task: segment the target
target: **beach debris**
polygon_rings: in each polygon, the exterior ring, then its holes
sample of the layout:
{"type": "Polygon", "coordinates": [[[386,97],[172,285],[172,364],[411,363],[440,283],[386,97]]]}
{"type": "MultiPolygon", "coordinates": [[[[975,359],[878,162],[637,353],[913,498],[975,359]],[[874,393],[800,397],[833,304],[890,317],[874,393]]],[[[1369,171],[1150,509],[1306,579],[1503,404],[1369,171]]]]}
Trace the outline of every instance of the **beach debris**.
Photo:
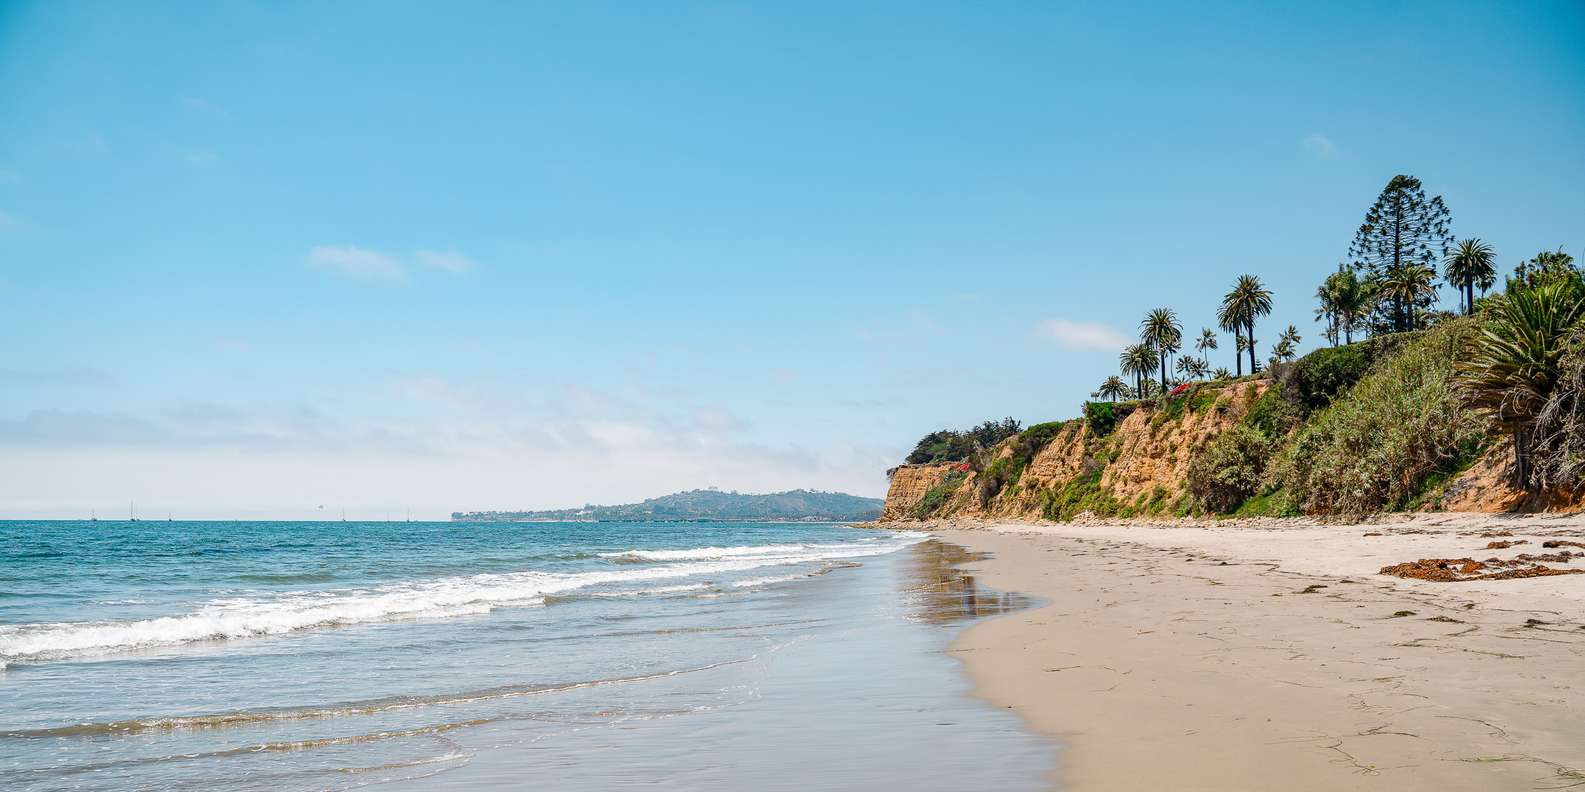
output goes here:
{"type": "Polygon", "coordinates": [[[1380,532],[1368,532],[1363,534],[1364,537],[1379,537],[1385,535],[1380,532]]]}
{"type": "Polygon", "coordinates": [[[1443,623],[1465,623],[1460,620],[1443,615],[1439,615],[1437,616],[1428,618],[1427,621],[1443,623]]]}
{"type": "Polygon", "coordinates": [[[1460,582],[1476,580],[1502,580],[1585,573],[1585,569],[1557,569],[1535,563],[1541,561],[1568,563],[1576,554],[1563,553],[1552,556],[1536,556],[1525,554],[1509,560],[1489,559],[1484,562],[1469,558],[1422,559],[1383,567],[1380,574],[1434,582],[1460,582]]]}
{"type": "Polygon", "coordinates": [[[1512,530],[1506,530],[1482,532],[1478,535],[1482,538],[1488,538],[1509,537],[1513,536],[1512,530]]]}
{"type": "Polygon", "coordinates": [[[1319,584],[1313,584],[1308,586],[1298,593],[1303,594],[1308,594],[1319,593],[1320,590],[1326,588],[1327,586],[1319,584]]]}
{"type": "Polygon", "coordinates": [[[1411,610],[1399,610],[1392,614],[1391,618],[1402,618],[1416,615],[1416,612],[1411,610]]]}
{"type": "Polygon", "coordinates": [[[1502,540],[1492,541],[1487,544],[1485,549],[1506,549],[1518,545],[1529,544],[1529,540],[1502,540]]]}
{"type": "Polygon", "coordinates": [[[1585,543],[1575,541],[1561,540],[1547,540],[1542,543],[1542,548],[1550,548],[1573,547],[1585,548],[1585,543]]]}

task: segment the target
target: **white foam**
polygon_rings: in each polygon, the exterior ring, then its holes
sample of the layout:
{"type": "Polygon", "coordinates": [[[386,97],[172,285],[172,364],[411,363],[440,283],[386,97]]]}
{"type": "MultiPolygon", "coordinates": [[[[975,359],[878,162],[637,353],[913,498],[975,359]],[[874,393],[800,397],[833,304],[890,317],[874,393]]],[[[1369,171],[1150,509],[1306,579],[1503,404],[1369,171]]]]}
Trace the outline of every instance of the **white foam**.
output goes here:
{"type": "Polygon", "coordinates": [[[749,578],[736,581],[731,584],[734,588],[760,587],[770,585],[802,579],[812,576],[807,574],[792,575],[749,578]]]}
{"type": "Polygon", "coordinates": [[[594,586],[643,582],[742,572],[764,567],[829,561],[891,553],[928,535],[895,534],[881,541],[822,544],[771,545],[644,552],[657,566],[624,566],[603,570],[569,573],[529,571],[433,579],[368,588],[297,592],[264,599],[213,600],[194,612],[151,619],[0,626],[0,669],[9,661],[34,661],[101,655],[136,649],[178,645],[191,642],[275,635],[313,628],[486,613],[498,607],[541,605],[544,597],[594,586]]]}

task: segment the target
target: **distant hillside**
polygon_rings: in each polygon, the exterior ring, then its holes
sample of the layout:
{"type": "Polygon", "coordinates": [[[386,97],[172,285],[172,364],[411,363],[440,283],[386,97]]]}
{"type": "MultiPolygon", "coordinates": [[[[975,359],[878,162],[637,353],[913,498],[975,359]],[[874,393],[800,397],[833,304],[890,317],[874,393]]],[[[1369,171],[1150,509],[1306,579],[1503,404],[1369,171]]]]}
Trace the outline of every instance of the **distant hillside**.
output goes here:
{"type": "Polygon", "coordinates": [[[879,517],[883,503],[880,499],[859,497],[842,493],[800,490],[766,494],[748,494],[711,489],[681,492],[632,504],[540,511],[453,512],[453,521],[499,521],[514,522],[561,521],[634,521],[657,520],[697,521],[825,521],[840,522],[872,520],[879,517]]]}

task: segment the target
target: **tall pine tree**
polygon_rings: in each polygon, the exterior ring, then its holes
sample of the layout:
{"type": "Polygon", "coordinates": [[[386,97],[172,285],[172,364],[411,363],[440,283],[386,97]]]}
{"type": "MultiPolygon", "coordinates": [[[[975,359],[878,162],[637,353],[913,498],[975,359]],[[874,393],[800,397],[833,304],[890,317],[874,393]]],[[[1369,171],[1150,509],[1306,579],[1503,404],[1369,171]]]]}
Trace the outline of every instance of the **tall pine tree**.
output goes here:
{"type": "MultiPolygon", "coordinates": [[[[1372,281],[1379,283],[1403,276],[1409,267],[1432,267],[1445,258],[1453,243],[1450,227],[1450,213],[1440,196],[1427,198],[1419,179],[1404,174],[1393,177],[1368,211],[1349,249],[1349,254],[1356,266],[1364,271],[1372,281]]],[[[1418,313],[1429,308],[1436,296],[1432,292],[1410,297],[1389,295],[1377,305],[1372,324],[1376,332],[1397,332],[1415,327],[1418,313]]]]}

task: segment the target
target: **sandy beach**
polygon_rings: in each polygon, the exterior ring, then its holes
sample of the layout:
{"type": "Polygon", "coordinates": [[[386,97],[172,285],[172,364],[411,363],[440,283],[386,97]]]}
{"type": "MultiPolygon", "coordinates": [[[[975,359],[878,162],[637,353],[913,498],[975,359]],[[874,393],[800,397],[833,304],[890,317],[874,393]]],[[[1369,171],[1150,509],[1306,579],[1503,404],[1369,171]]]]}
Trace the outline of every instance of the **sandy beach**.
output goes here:
{"type": "MultiPolygon", "coordinates": [[[[1014,523],[928,526],[947,540],[992,556],[970,565],[985,585],[1035,596],[1047,604],[970,627],[950,648],[966,665],[980,696],[1017,712],[1032,729],[1059,740],[1063,750],[1052,783],[1063,790],[1523,790],[1585,788],[1585,708],[1577,694],[1585,680],[1585,575],[1454,582],[1407,580],[1380,574],[1382,567],[1425,558],[1511,559],[1522,553],[1558,553],[1542,544],[1585,540],[1585,519],[1536,516],[1429,515],[1381,524],[1321,524],[1299,521],[1141,525],[1014,523]]],[[[1585,567],[1578,558],[1547,565],[1561,569],[1585,567]]]]}

